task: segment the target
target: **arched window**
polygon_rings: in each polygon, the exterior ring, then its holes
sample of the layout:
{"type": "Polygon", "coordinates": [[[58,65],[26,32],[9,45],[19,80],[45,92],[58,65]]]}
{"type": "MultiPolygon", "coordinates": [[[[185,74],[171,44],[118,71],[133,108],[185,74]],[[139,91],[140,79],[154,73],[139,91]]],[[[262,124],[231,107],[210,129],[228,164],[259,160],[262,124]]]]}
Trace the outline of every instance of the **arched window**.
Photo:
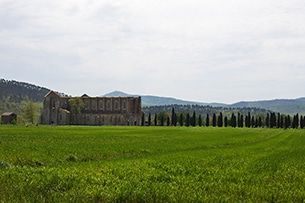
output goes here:
{"type": "Polygon", "coordinates": [[[107,110],[109,110],[110,112],[111,108],[111,101],[109,99],[107,102],[107,110]]]}
{"type": "Polygon", "coordinates": [[[124,100],[123,103],[123,109],[126,110],[126,100],[124,100]]]}
{"type": "Polygon", "coordinates": [[[119,109],[119,105],[118,101],[115,101],[115,110],[118,110],[119,109]]]}

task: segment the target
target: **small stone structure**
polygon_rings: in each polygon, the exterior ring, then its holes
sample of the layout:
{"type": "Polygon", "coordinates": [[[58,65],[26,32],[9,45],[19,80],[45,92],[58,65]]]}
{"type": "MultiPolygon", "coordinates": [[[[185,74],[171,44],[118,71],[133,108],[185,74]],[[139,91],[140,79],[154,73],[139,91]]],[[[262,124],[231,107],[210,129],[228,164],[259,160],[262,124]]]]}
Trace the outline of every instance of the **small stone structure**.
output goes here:
{"type": "Polygon", "coordinates": [[[90,97],[85,94],[80,97],[84,104],[84,106],[79,114],[73,114],[71,111],[71,107],[68,100],[76,97],[70,97],[62,96],[51,90],[44,98],[43,105],[40,118],[41,124],[68,125],[121,125],[125,126],[130,125],[134,126],[141,125],[142,112],[141,109],[141,97],[90,97]]]}
{"type": "Polygon", "coordinates": [[[1,120],[2,124],[12,124],[14,121],[17,122],[17,115],[15,113],[11,112],[6,112],[1,115],[1,120]]]}

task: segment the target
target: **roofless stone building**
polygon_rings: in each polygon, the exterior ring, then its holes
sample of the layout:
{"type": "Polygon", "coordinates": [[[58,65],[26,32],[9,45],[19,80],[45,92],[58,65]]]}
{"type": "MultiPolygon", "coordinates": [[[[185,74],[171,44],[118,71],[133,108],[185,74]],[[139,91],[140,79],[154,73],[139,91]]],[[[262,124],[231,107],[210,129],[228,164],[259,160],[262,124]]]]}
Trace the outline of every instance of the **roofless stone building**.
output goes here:
{"type": "Polygon", "coordinates": [[[73,97],[62,96],[51,90],[44,98],[43,105],[40,118],[42,124],[67,125],[71,124],[74,125],[121,125],[126,126],[130,125],[134,126],[141,125],[142,114],[141,107],[141,97],[90,97],[85,94],[80,97],[84,104],[79,114],[72,111],[69,102],[70,99],[77,98],[73,97]]]}

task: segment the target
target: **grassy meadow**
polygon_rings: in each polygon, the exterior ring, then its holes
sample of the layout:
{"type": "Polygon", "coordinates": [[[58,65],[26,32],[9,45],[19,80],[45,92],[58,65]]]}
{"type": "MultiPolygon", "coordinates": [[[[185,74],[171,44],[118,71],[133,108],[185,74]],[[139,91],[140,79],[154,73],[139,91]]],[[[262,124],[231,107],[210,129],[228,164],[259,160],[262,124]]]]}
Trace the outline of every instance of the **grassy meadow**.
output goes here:
{"type": "Polygon", "coordinates": [[[305,130],[296,129],[224,128],[202,127],[189,128],[185,127],[100,127],[68,126],[10,126],[0,125],[0,202],[305,202],[305,130]]]}

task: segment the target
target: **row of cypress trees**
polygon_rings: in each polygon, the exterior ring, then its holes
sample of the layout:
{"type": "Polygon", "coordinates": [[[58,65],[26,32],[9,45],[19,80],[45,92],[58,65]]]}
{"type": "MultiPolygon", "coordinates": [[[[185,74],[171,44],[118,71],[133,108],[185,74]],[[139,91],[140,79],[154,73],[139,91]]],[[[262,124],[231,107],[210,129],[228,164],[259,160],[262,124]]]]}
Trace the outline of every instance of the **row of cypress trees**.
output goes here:
{"type": "Polygon", "coordinates": [[[240,127],[238,128],[246,127],[251,128],[261,127],[276,128],[305,128],[305,116],[299,116],[298,113],[292,116],[272,112],[265,115],[251,115],[250,111],[247,115],[243,115],[238,112],[237,115],[233,113],[229,116],[223,116],[222,111],[218,114],[214,113],[211,117],[208,113],[203,120],[202,114],[197,116],[195,110],[192,115],[189,113],[179,113],[178,115],[173,107],[171,114],[164,111],[155,114],[152,122],[152,116],[149,112],[149,114],[146,122],[144,113],[142,119],[142,125],[153,126],[188,126],[197,126],[230,127],[240,127]]]}

